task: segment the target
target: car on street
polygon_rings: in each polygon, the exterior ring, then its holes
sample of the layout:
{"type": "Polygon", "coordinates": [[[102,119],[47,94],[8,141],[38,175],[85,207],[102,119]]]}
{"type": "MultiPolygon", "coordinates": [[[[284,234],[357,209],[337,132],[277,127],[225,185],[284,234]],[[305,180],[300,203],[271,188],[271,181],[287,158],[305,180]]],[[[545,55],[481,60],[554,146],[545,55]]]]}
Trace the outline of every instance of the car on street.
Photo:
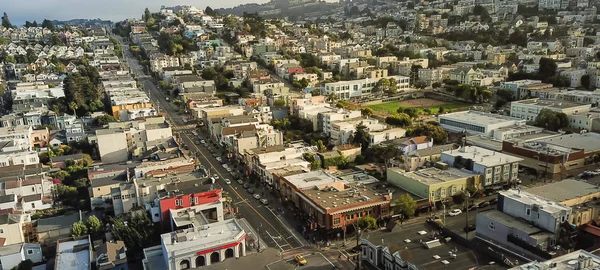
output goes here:
{"type": "Polygon", "coordinates": [[[219,178],[220,177],[216,174],[214,174],[212,175],[215,180],[218,180],[219,178]]]}
{"type": "Polygon", "coordinates": [[[457,216],[461,214],[463,212],[459,209],[453,209],[455,210],[451,210],[448,214],[450,216],[457,216]]]}
{"type": "Polygon", "coordinates": [[[299,254],[294,256],[294,260],[297,261],[295,262],[302,266],[307,264],[307,260],[301,255],[299,254]]]}
{"type": "Polygon", "coordinates": [[[478,204],[478,208],[482,208],[490,205],[490,202],[489,201],[486,201],[482,202],[478,204]]]}
{"type": "Polygon", "coordinates": [[[268,205],[268,200],[264,198],[263,198],[259,200],[261,201],[260,202],[264,205],[268,205]]]}
{"type": "Polygon", "coordinates": [[[229,185],[231,184],[231,180],[229,179],[224,179],[224,182],[229,185]]]}
{"type": "Polygon", "coordinates": [[[249,194],[253,194],[254,192],[255,191],[251,188],[248,188],[247,191],[249,194]]]}
{"type": "Polygon", "coordinates": [[[249,184],[248,183],[244,183],[243,186],[244,190],[245,189],[249,188],[249,184]]]}
{"type": "Polygon", "coordinates": [[[200,143],[202,144],[206,144],[206,141],[205,140],[201,140],[200,143]]]}
{"type": "Polygon", "coordinates": [[[166,101],[170,101],[170,98],[168,97],[165,98],[166,101]]]}
{"type": "Polygon", "coordinates": [[[228,167],[226,169],[230,174],[232,171],[232,169],[228,167]]]}
{"type": "Polygon", "coordinates": [[[253,195],[254,198],[258,200],[262,199],[261,198],[260,194],[257,194],[257,193],[253,195]]]}
{"type": "Polygon", "coordinates": [[[239,179],[236,181],[241,185],[245,184],[244,183],[243,180],[239,179]]]}
{"type": "Polygon", "coordinates": [[[222,162],[222,161],[221,157],[216,157],[216,159],[218,162],[222,162]]]}

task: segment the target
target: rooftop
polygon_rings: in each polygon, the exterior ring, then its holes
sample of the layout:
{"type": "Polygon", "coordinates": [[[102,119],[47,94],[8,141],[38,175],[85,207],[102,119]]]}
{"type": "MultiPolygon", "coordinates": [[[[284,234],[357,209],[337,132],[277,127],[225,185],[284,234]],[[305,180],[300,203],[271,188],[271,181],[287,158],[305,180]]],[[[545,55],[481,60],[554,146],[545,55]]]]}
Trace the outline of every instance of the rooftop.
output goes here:
{"type": "Polygon", "coordinates": [[[466,159],[472,159],[476,163],[480,164],[487,167],[494,166],[522,161],[523,159],[521,158],[505,154],[479,147],[473,146],[466,146],[458,150],[454,150],[446,151],[441,154],[443,154],[455,157],[461,156],[466,159]]]}
{"type": "Polygon", "coordinates": [[[515,228],[530,235],[544,232],[544,230],[529,223],[511,216],[495,209],[491,209],[486,211],[481,211],[477,214],[480,215],[485,216],[491,220],[495,221],[508,227],[515,228]]]}
{"type": "Polygon", "coordinates": [[[90,241],[89,236],[85,236],[87,237],[81,239],[75,240],[65,240],[67,241],[59,240],[57,247],[57,251],[55,265],[55,269],[64,270],[84,270],[91,269],[91,258],[90,241]]]}
{"type": "Polygon", "coordinates": [[[24,125],[23,126],[9,127],[0,127],[0,135],[6,135],[10,134],[27,132],[31,127],[32,126],[28,126],[24,125]]]}
{"type": "Polygon", "coordinates": [[[527,205],[538,205],[540,210],[546,212],[551,213],[555,213],[563,211],[567,211],[572,208],[556,202],[552,201],[540,196],[537,196],[531,193],[525,191],[514,189],[502,191],[499,194],[505,197],[521,203],[527,205]]]}
{"type": "Polygon", "coordinates": [[[562,270],[596,269],[600,266],[600,257],[584,250],[578,250],[573,252],[541,262],[536,261],[525,264],[511,268],[511,270],[541,270],[545,269],[562,270]],[[587,267],[580,266],[580,264],[586,264],[587,267]]]}
{"type": "Polygon", "coordinates": [[[600,188],[597,186],[583,181],[579,181],[574,179],[565,179],[565,180],[557,182],[550,183],[545,185],[525,189],[525,191],[537,196],[543,197],[552,201],[560,203],[570,200],[583,197],[594,194],[600,193],[600,188]]]}
{"type": "Polygon", "coordinates": [[[541,106],[542,107],[556,109],[564,109],[583,106],[590,107],[591,107],[591,104],[581,104],[572,102],[564,101],[547,100],[534,98],[535,99],[529,99],[511,102],[511,106],[520,104],[531,105],[541,106]]]}
{"type": "Polygon", "coordinates": [[[458,148],[458,145],[452,144],[447,144],[443,145],[439,145],[423,149],[415,150],[408,153],[409,156],[412,155],[416,156],[425,157],[433,155],[438,155],[445,151],[449,151],[458,148]]]}
{"type": "Polygon", "coordinates": [[[338,212],[342,212],[359,207],[371,207],[378,204],[389,203],[391,198],[387,197],[394,191],[390,189],[388,194],[381,193],[361,183],[351,183],[337,182],[337,183],[321,188],[303,189],[299,194],[309,200],[314,204],[319,206],[322,209],[334,211],[331,214],[338,212]]]}
{"type": "Polygon", "coordinates": [[[592,152],[596,152],[600,151],[600,134],[596,133],[584,133],[582,134],[567,134],[559,136],[538,140],[537,142],[543,142],[554,145],[559,146],[566,147],[574,149],[585,149],[586,153],[592,152]]]}
{"type": "Polygon", "coordinates": [[[481,125],[502,124],[511,125],[520,122],[524,122],[524,120],[518,118],[496,114],[489,113],[477,111],[461,111],[463,112],[458,112],[440,115],[438,119],[449,119],[460,122],[467,123],[476,123],[481,125]]]}
{"type": "Polygon", "coordinates": [[[319,186],[337,182],[341,182],[341,180],[323,170],[319,170],[317,171],[313,171],[301,174],[293,175],[285,177],[288,182],[297,189],[299,190],[312,188],[316,186],[319,186]]]}
{"type": "Polygon", "coordinates": [[[63,229],[70,228],[72,224],[81,220],[86,220],[89,215],[87,212],[83,212],[80,220],[80,213],[76,212],[70,214],[41,219],[38,220],[37,223],[38,224],[37,229],[38,232],[45,232],[63,229]]]}
{"type": "Polygon", "coordinates": [[[241,240],[245,233],[245,232],[235,219],[231,219],[220,222],[213,223],[196,228],[192,228],[178,232],[166,233],[161,235],[161,241],[165,251],[170,254],[186,253],[190,251],[205,250],[218,246],[241,240]]]}
{"type": "Polygon", "coordinates": [[[459,180],[470,177],[476,176],[477,174],[467,172],[454,168],[449,168],[446,170],[441,170],[435,167],[427,168],[412,172],[405,172],[398,168],[388,168],[388,170],[392,170],[406,177],[422,183],[426,185],[432,185],[459,180]]]}

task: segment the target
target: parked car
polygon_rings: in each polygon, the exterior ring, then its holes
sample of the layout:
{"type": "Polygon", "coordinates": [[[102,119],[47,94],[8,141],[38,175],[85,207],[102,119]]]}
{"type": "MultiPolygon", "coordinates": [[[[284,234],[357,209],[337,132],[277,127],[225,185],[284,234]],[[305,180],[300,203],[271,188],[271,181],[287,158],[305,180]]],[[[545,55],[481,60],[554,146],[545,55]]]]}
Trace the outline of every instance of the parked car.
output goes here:
{"type": "Polygon", "coordinates": [[[243,186],[244,189],[250,188],[249,187],[248,183],[244,183],[243,186]]]}
{"type": "Polygon", "coordinates": [[[451,210],[448,214],[450,216],[457,216],[461,214],[463,212],[459,209],[453,209],[455,210],[451,210]]]}
{"type": "Polygon", "coordinates": [[[216,174],[214,174],[212,175],[215,180],[218,180],[219,178],[220,177],[216,174]]]}
{"type": "Polygon", "coordinates": [[[261,198],[260,194],[257,193],[253,195],[254,198],[258,200],[262,199],[261,198]]]}
{"type": "Polygon", "coordinates": [[[248,188],[247,191],[249,194],[253,194],[254,192],[255,191],[251,188],[248,188]]]}
{"type": "Polygon", "coordinates": [[[241,185],[245,184],[244,183],[243,180],[239,179],[236,181],[241,185]]]}
{"type": "Polygon", "coordinates": [[[260,202],[264,205],[268,205],[268,200],[264,198],[263,198],[259,200],[261,201],[260,202]]]}
{"type": "Polygon", "coordinates": [[[482,202],[481,201],[478,205],[478,208],[482,208],[490,205],[490,202],[486,201],[482,202]]]}
{"type": "Polygon", "coordinates": [[[216,159],[218,162],[222,162],[222,158],[220,157],[216,157],[216,159]]]}
{"type": "Polygon", "coordinates": [[[206,144],[206,141],[204,140],[199,141],[202,143],[200,144],[206,144]]]}
{"type": "Polygon", "coordinates": [[[465,232],[470,232],[476,230],[476,225],[474,224],[469,224],[469,225],[464,227],[463,230],[465,232]]]}
{"type": "Polygon", "coordinates": [[[229,179],[224,179],[224,182],[229,185],[231,184],[231,180],[229,179]]]}

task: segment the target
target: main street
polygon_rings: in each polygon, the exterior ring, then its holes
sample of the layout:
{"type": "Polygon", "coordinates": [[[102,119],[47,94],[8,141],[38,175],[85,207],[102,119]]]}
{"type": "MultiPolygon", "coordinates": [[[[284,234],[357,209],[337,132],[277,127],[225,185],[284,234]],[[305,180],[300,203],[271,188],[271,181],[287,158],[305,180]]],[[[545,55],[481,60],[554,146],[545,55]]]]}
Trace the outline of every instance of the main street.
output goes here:
{"type": "Polygon", "coordinates": [[[165,96],[156,86],[152,78],[144,74],[143,69],[124,44],[124,56],[130,67],[132,73],[147,92],[152,102],[157,108],[158,112],[163,112],[173,128],[178,130],[183,140],[184,144],[188,146],[191,151],[197,153],[197,157],[201,164],[210,171],[211,174],[215,174],[219,176],[218,182],[229,195],[232,200],[232,204],[254,229],[259,232],[260,238],[265,241],[268,246],[276,248],[282,251],[286,251],[303,246],[303,240],[293,229],[286,225],[284,221],[277,217],[274,211],[263,205],[250,194],[239,184],[235,181],[230,173],[218,162],[205,145],[197,144],[197,141],[205,138],[194,137],[189,129],[189,134],[185,129],[186,125],[184,121],[185,116],[179,114],[178,109],[175,105],[167,101],[165,96]],[[222,179],[232,179],[232,185],[227,185],[222,179]]]}

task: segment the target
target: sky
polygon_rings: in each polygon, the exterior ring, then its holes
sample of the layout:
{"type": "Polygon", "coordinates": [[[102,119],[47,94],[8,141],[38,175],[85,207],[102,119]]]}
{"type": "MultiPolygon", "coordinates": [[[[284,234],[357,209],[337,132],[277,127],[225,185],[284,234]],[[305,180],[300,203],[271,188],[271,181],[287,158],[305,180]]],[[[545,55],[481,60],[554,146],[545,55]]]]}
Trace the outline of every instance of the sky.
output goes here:
{"type": "Polygon", "coordinates": [[[214,8],[227,8],[250,2],[264,3],[269,0],[222,0],[217,2],[205,0],[0,0],[0,12],[6,12],[12,24],[20,26],[28,20],[33,22],[35,19],[40,23],[45,18],[53,20],[88,19],[94,19],[98,18],[106,20],[118,21],[134,17],[139,19],[147,6],[153,12],[158,11],[162,5],[168,6],[185,5],[193,5],[202,10],[208,5],[214,8]]]}

